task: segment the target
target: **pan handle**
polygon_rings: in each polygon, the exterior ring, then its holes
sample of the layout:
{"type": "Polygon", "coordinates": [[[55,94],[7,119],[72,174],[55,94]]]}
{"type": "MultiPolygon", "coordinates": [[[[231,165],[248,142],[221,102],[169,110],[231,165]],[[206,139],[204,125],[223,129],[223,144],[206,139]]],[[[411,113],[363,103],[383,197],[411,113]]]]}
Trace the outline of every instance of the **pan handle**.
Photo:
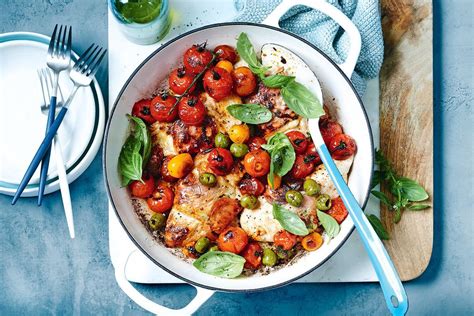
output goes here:
{"type": "Polygon", "coordinates": [[[350,78],[355,68],[361,49],[361,37],[357,28],[351,20],[337,8],[323,0],[283,0],[281,4],[276,7],[262,23],[279,28],[279,21],[284,14],[290,9],[298,5],[304,5],[317,10],[325,14],[330,17],[342,27],[348,35],[350,40],[350,47],[345,61],[341,64],[338,65],[346,75],[346,76],[350,78]]]}
{"type": "Polygon", "coordinates": [[[136,303],[147,311],[157,315],[191,315],[196,311],[216,292],[195,286],[197,292],[195,297],[184,307],[180,309],[171,309],[163,306],[147,298],[138,291],[128,280],[126,276],[126,267],[129,260],[133,253],[139,250],[134,249],[115,266],[115,277],[119,286],[126,295],[136,303]]]}

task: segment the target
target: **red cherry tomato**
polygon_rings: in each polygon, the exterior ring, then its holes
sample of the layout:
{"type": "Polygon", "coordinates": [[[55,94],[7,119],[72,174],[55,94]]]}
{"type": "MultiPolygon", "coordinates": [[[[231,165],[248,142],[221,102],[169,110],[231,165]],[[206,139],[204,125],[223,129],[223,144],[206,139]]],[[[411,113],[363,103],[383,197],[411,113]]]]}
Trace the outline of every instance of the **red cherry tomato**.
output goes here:
{"type": "Polygon", "coordinates": [[[237,54],[234,48],[228,45],[219,45],[214,49],[214,53],[217,55],[217,59],[220,60],[227,60],[233,64],[237,61],[237,54]]]}
{"type": "Polygon", "coordinates": [[[312,173],[314,169],[314,164],[313,162],[306,159],[304,155],[297,155],[296,158],[295,162],[290,172],[290,175],[295,179],[302,179],[306,177],[312,173]]]}
{"type": "Polygon", "coordinates": [[[149,124],[153,124],[156,120],[151,114],[151,110],[150,109],[152,101],[152,100],[148,99],[144,99],[135,103],[132,109],[132,115],[140,118],[145,122],[149,124]]]}
{"type": "Polygon", "coordinates": [[[225,251],[231,252],[237,254],[241,252],[246,246],[248,242],[248,237],[245,231],[239,227],[230,227],[226,229],[219,235],[217,243],[220,250],[225,251]]]}
{"type": "Polygon", "coordinates": [[[163,122],[173,122],[177,118],[178,112],[177,106],[174,106],[176,102],[176,98],[166,93],[162,93],[154,98],[151,103],[151,114],[156,121],[163,122]]]}
{"type": "Polygon", "coordinates": [[[256,269],[261,265],[262,261],[263,254],[263,250],[259,243],[257,242],[252,242],[247,245],[247,247],[242,251],[241,255],[246,259],[245,266],[246,268],[251,269],[251,268],[256,269]]]}
{"type": "Polygon", "coordinates": [[[223,176],[228,174],[231,170],[233,165],[233,158],[231,153],[229,150],[222,148],[214,148],[209,154],[208,159],[208,163],[211,170],[217,175],[223,176]]]}
{"type": "Polygon", "coordinates": [[[353,138],[346,134],[338,134],[332,138],[329,144],[328,148],[331,153],[333,158],[337,160],[344,160],[350,157],[356,152],[357,148],[356,144],[353,138]]]}
{"type": "Polygon", "coordinates": [[[283,249],[285,250],[289,250],[293,248],[297,241],[297,237],[294,235],[284,230],[280,231],[274,235],[274,244],[275,246],[279,246],[283,249]]]}
{"type": "Polygon", "coordinates": [[[327,146],[328,146],[331,139],[335,136],[339,134],[342,134],[343,132],[341,125],[336,122],[332,121],[325,121],[327,122],[320,121],[320,129],[322,136],[323,139],[326,145],[327,146]]]}
{"type": "Polygon", "coordinates": [[[134,196],[140,198],[146,198],[150,196],[153,192],[155,187],[155,185],[153,177],[149,176],[143,176],[142,178],[143,182],[137,180],[130,183],[129,186],[132,196],[134,196]]]}
{"type": "Polygon", "coordinates": [[[166,157],[165,157],[161,165],[160,172],[162,180],[172,183],[177,181],[179,179],[170,175],[169,171],[167,166],[168,166],[169,161],[173,158],[172,156],[168,156],[166,157]]]}
{"type": "Polygon", "coordinates": [[[305,160],[308,161],[312,161],[316,167],[318,165],[321,163],[321,159],[319,155],[313,142],[312,141],[308,141],[310,142],[305,153],[305,160]]]}
{"type": "Polygon", "coordinates": [[[251,195],[258,196],[262,195],[265,191],[265,186],[261,181],[256,178],[250,177],[245,177],[240,181],[239,185],[239,189],[243,195],[251,195]]]}
{"type": "Polygon", "coordinates": [[[339,224],[341,224],[347,216],[348,212],[341,198],[339,197],[337,198],[332,200],[332,204],[331,209],[327,211],[327,214],[331,215],[339,224]]]}
{"type": "Polygon", "coordinates": [[[184,53],[183,61],[186,69],[192,73],[197,74],[204,70],[206,66],[212,59],[212,53],[206,49],[206,43],[198,45],[194,45],[190,48],[184,53]]]}
{"type": "Polygon", "coordinates": [[[308,146],[309,142],[306,136],[302,133],[298,131],[291,131],[287,133],[286,134],[293,146],[297,154],[304,154],[308,146]]]}
{"type": "Polygon", "coordinates": [[[209,70],[204,74],[203,80],[203,84],[204,88],[209,95],[216,100],[219,101],[230,95],[232,92],[233,83],[231,75],[225,70],[221,68],[216,67],[209,70]]]}
{"type": "Polygon", "coordinates": [[[196,126],[201,124],[204,120],[206,113],[205,106],[197,96],[191,96],[187,97],[183,97],[179,102],[178,111],[179,117],[183,122],[184,124],[189,125],[196,126]]]}
{"type": "MultiPolygon", "coordinates": [[[[192,81],[194,80],[194,76],[183,67],[175,69],[170,73],[169,80],[169,86],[172,91],[179,95],[183,95],[187,88],[191,86],[192,81]]],[[[190,89],[189,89],[188,93],[192,93],[196,87],[194,83],[190,89]]]]}
{"type": "Polygon", "coordinates": [[[147,203],[149,207],[153,212],[164,213],[168,211],[172,208],[173,204],[174,194],[172,190],[168,187],[160,183],[153,192],[151,197],[147,199],[147,203]]]}
{"type": "Polygon", "coordinates": [[[267,175],[270,170],[270,156],[265,150],[260,149],[249,152],[244,158],[244,167],[247,173],[254,177],[261,177],[267,175]]]}
{"type": "Polygon", "coordinates": [[[249,146],[249,150],[252,151],[256,150],[261,148],[261,145],[266,144],[266,140],[263,137],[255,136],[251,138],[250,139],[248,145],[249,146]]]}

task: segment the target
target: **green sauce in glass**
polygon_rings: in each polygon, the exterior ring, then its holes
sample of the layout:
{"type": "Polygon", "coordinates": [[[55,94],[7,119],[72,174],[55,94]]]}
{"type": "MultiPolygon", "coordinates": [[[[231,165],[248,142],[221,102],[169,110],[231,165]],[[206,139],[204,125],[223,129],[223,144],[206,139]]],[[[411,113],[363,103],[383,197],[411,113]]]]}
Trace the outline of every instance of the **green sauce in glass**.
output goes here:
{"type": "Polygon", "coordinates": [[[151,22],[159,16],[161,11],[162,4],[162,0],[115,0],[115,6],[117,10],[122,16],[124,20],[130,23],[134,23],[145,24],[151,22]]]}

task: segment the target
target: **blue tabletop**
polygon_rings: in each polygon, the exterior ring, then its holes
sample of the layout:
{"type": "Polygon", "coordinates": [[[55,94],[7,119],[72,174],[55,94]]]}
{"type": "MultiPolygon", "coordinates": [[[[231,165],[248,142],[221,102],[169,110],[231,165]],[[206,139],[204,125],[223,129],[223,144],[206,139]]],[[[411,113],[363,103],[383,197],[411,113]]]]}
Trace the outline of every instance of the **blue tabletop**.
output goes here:
{"type": "MultiPolygon", "coordinates": [[[[76,240],[69,239],[59,192],[47,196],[41,209],[36,206],[36,198],[22,198],[15,207],[10,206],[11,197],[0,195],[0,314],[144,314],[145,312],[127,297],[117,286],[109,256],[107,224],[107,198],[102,176],[101,159],[99,154],[85,173],[70,186],[75,212],[76,240]]],[[[473,2],[469,0],[454,1],[434,0],[434,7],[434,133],[435,229],[433,255],[429,267],[421,277],[405,284],[410,303],[410,315],[474,315],[473,267],[473,160],[473,89],[474,59],[472,33],[473,2]]],[[[271,291],[248,294],[217,293],[199,310],[198,315],[260,314],[264,315],[359,314],[388,314],[379,285],[374,284],[295,284],[271,291]]],[[[107,46],[107,1],[85,0],[40,1],[18,0],[0,2],[0,32],[29,31],[49,34],[56,22],[74,25],[75,51],[83,51],[92,41],[107,46]]],[[[183,306],[194,294],[194,289],[186,285],[137,286],[149,297],[173,308],[183,306]]],[[[105,64],[97,75],[107,101],[107,75],[105,64]]]]}

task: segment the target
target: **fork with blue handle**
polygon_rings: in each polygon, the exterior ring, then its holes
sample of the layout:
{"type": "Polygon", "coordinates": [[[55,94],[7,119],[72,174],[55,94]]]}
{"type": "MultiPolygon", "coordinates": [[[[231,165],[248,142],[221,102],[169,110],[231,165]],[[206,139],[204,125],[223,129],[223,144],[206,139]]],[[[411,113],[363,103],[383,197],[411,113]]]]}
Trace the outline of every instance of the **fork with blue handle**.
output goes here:
{"type": "MultiPolygon", "coordinates": [[[[70,95],[60,111],[49,128],[43,141],[39,147],[17,189],[11,203],[13,205],[16,203],[42,160],[48,152],[54,137],[61,124],[74,97],[79,88],[82,87],[89,86],[94,76],[98,69],[101,62],[105,55],[107,50],[93,43],[80,57],[70,72],[70,77],[74,84],[74,87],[70,95]]],[[[50,112],[55,112],[51,107],[50,112]]]]}

